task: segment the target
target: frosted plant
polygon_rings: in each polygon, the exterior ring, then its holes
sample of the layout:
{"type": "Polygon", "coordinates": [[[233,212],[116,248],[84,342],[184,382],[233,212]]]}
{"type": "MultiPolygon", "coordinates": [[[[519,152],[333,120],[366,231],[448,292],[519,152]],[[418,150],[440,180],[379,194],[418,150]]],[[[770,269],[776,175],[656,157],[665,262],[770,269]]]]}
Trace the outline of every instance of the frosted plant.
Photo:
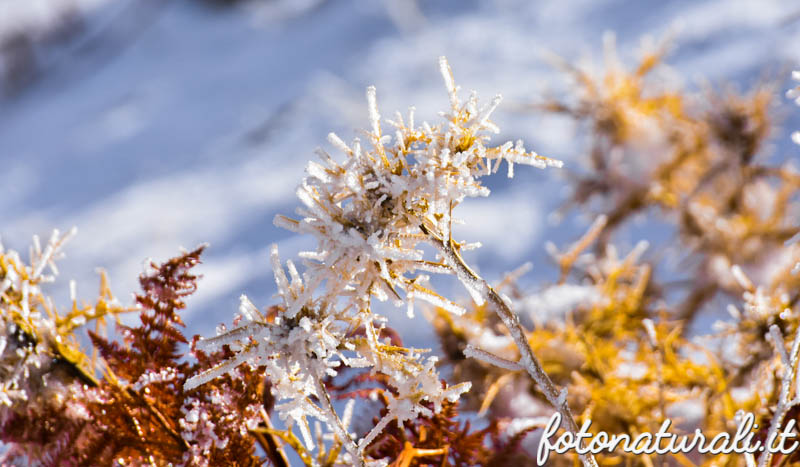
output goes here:
{"type": "MultiPolygon", "coordinates": [[[[788,320],[793,314],[790,303],[785,303],[786,294],[779,298],[769,296],[762,287],[756,287],[740,267],[734,265],[732,273],[743,290],[744,307],[741,312],[731,305],[731,314],[740,320],[748,316],[754,316],[769,324],[768,333],[764,336],[767,341],[771,341],[777,361],[769,371],[770,376],[776,371],[775,382],[776,388],[767,386],[764,390],[777,392],[776,406],[771,410],[772,414],[771,419],[766,426],[767,430],[765,444],[774,445],[779,432],[784,429],[784,423],[792,409],[800,404],[800,393],[797,386],[800,356],[800,326],[796,327],[790,349],[787,351],[783,332],[778,324],[773,324],[779,320],[788,320]]],[[[765,450],[759,459],[758,467],[771,466],[773,452],[765,450]]],[[[754,459],[748,459],[748,465],[754,465],[754,459]]],[[[761,394],[761,398],[769,396],[761,394]]]]}
{"type": "MultiPolygon", "coordinates": [[[[191,396],[186,398],[184,410],[185,414],[178,422],[182,436],[190,447],[183,453],[183,465],[189,465],[201,467],[212,465],[211,454],[214,449],[225,450],[232,439],[218,435],[219,427],[223,426],[241,438],[247,437],[249,430],[256,428],[260,419],[258,410],[253,407],[248,407],[242,411],[231,391],[222,391],[214,387],[210,392],[208,402],[191,396]],[[211,404],[218,410],[214,413],[208,409],[211,404]]],[[[238,372],[233,372],[230,376],[243,378],[238,372]]]]}
{"type": "MultiPolygon", "coordinates": [[[[800,373],[800,326],[796,327],[795,335],[788,353],[781,328],[776,324],[771,324],[766,338],[771,341],[779,358],[782,374],[780,380],[778,400],[770,422],[766,439],[769,444],[777,437],[790,410],[800,404],[800,391],[797,386],[800,373]]],[[[740,269],[736,268],[733,273],[746,291],[744,295],[746,311],[764,314],[771,313],[787,319],[793,311],[784,303],[775,303],[764,297],[763,289],[759,287],[753,292],[753,284],[740,269]]],[[[761,456],[758,463],[759,467],[771,465],[773,455],[772,451],[766,451],[761,456]]],[[[787,97],[795,100],[796,105],[800,105],[800,85],[786,92],[787,97]]],[[[800,232],[785,242],[785,246],[790,249],[800,240],[800,232]]],[[[794,131],[791,138],[796,144],[800,144],[800,131],[794,131]]],[[[792,78],[796,81],[800,81],[800,71],[793,71],[792,78]]],[[[793,268],[792,273],[797,274],[800,269],[800,261],[793,268]]],[[[792,250],[786,252],[791,256],[792,250]]]]}
{"type": "Polygon", "coordinates": [[[378,435],[385,425],[394,420],[400,423],[421,414],[430,416],[430,411],[422,402],[431,402],[438,411],[445,400],[453,401],[470,387],[468,383],[443,388],[435,368],[436,358],[424,359],[418,351],[386,345],[379,340],[380,329],[375,326],[382,318],[366,310],[351,314],[352,307],[340,307],[331,302],[306,298],[304,285],[292,262],[288,262],[291,281],[286,277],[278,258],[277,249],[273,248],[272,255],[276,278],[283,301],[279,315],[270,321],[246,297],[242,296],[240,309],[241,319],[239,326],[216,337],[199,341],[196,347],[204,351],[215,351],[228,344],[237,355],[217,367],[190,380],[185,387],[192,388],[225,372],[233,371],[240,363],[246,362],[255,367],[264,366],[274,394],[279,403],[275,408],[290,425],[297,425],[308,450],[315,448],[308,420],[313,417],[326,423],[340,442],[344,442],[348,455],[341,460],[345,463],[360,463],[362,450],[378,435]],[[388,376],[397,391],[397,396],[390,396],[389,414],[356,445],[347,431],[347,421],[338,418],[322,379],[328,376],[335,376],[342,365],[354,368],[364,367],[388,376]],[[285,312],[301,299],[306,303],[291,317],[285,312]],[[348,329],[365,328],[365,337],[348,333],[348,329]]]}
{"type": "Polygon", "coordinates": [[[96,385],[94,366],[82,351],[75,337],[75,330],[94,320],[102,321],[104,317],[125,311],[109,292],[105,276],[101,276],[101,296],[95,305],[79,306],[75,296],[75,286],[71,283],[72,309],[65,314],[59,314],[49,297],[43,293],[42,287],[54,281],[58,271],[55,262],[63,256],[62,248],[75,232],[74,228],[64,236],[55,230],[43,249],[38,237],[34,236],[27,264],[17,251],[4,249],[0,242],[0,428],[5,440],[24,441],[19,443],[11,442],[0,460],[3,464],[20,456],[37,459],[47,450],[26,447],[25,441],[33,439],[49,440],[53,447],[69,438],[67,434],[57,432],[62,423],[81,423],[88,419],[83,400],[90,397],[86,389],[96,385]],[[31,420],[45,420],[40,423],[31,423],[31,420]]]}
{"type": "MultiPolygon", "coordinates": [[[[58,271],[55,263],[62,255],[62,247],[74,234],[74,230],[63,236],[56,230],[43,250],[36,235],[31,248],[29,265],[23,262],[18,252],[11,250],[6,251],[0,243],[0,324],[0,403],[10,407],[36,397],[38,392],[46,388],[48,384],[56,384],[52,371],[54,357],[69,357],[77,352],[66,339],[71,330],[86,323],[87,315],[76,310],[71,316],[61,317],[56,314],[53,305],[42,293],[41,285],[53,282],[58,271]]],[[[84,362],[73,362],[77,369],[84,362]]],[[[86,310],[90,318],[94,310],[86,310]]]]}
{"type": "MultiPolygon", "coordinates": [[[[474,92],[462,103],[447,60],[440,58],[440,68],[449,96],[450,107],[438,125],[416,124],[412,107],[405,120],[400,113],[387,122],[393,130],[385,135],[373,86],[366,91],[371,127],[349,145],[332,133],[327,140],[346,156],[341,164],[323,150],[317,151],[322,163],[310,162],[297,194],[303,205],[297,211],[299,219],[278,215],[274,220],[278,226],[317,238],[317,249],[301,253],[305,268],[302,276],[292,261],[287,261],[288,277],[273,246],[272,262],[281,302],[275,316],[264,316],[243,296],[238,327],[197,343],[200,349],[212,350],[228,344],[236,355],[208,372],[197,375],[187,382],[187,387],[195,387],[243,364],[264,366],[278,404],[275,409],[288,424],[297,426],[309,451],[315,447],[309,428],[310,417],[324,422],[345,449],[341,462],[365,464],[364,449],[392,421],[401,424],[418,416],[440,411],[444,400],[454,401],[471,386],[468,382],[452,386],[442,385],[432,357],[424,358],[421,351],[384,344],[379,337],[386,319],[371,310],[372,297],[407,307],[408,315],[413,315],[415,301],[422,300],[457,315],[465,311],[460,305],[434,292],[425,273],[455,274],[477,304],[487,304],[505,323],[522,356],[519,364],[532,376],[550,402],[564,415],[568,430],[578,430],[562,394],[542,371],[506,298],[499,295],[461,259],[461,251],[478,246],[452,239],[453,210],[467,198],[490,195],[479,178],[497,172],[504,160],[512,178],[515,164],[560,167],[562,163],[525,150],[521,141],[490,147],[488,135],[500,131],[489,118],[500,102],[500,95],[481,107],[474,92]],[[332,406],[322,379],[337,374],[343,367],[362,368],[387,377],[393,393],[388,395],[388,413],[361,439],[355,440],[332,406]],[[433,246],[439,255],[428,259],[420,247],[425,244],[433,246]]],[[[596,465],[590,455],[583,458],[586,465],[596,465]]]]}
{"type": "MultiPolygon", "coordinates": [[[[780,357],[782,372],[778,399],[768,431],[766,439],[769,446],[773,446],[777,437],[790,410],[800,404],[800,393],[798,393],[797,385],[800,356],[800,326],[798,328],[788,353],[782,333],[778,325],[773,324],[769,330],[768,338],[772,341],[776,352],[780,357]]],[[[771,450],[766,450],[759,459],[759,467],[771,465],[771,461],[774,454],[771,450]]]]}

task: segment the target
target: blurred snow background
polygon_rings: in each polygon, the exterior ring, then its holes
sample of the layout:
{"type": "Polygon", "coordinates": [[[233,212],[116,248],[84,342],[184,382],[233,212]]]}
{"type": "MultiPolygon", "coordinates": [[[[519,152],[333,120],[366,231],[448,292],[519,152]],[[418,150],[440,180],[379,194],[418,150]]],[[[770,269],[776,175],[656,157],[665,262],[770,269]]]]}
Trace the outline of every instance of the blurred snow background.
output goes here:
{"type": "MultiPolygon", "coordinates": [[[[555,2],[386,0],[382,2],[306,0],[223,1],[155,0],[0,0],[0,209],[0,233],[6,246],[25,250],[33,233],[47,237],[51,229],[79,228],[61,264],[61,280],[54,293],[64,307],[68,302],[67,279],[77,279],[79,297],[94,298],[97,266],[109,271],[114,292],[127,303],[146,257],[163,260],[186,248],[209,241],[200,287],[187,312],[188,333],[210,334],[218,323],[231,321],[241,293],[247,293],[257,305],[268,305],[275,288],[267,258],[268,245],[277,241],[284,259],[312,246],[309,238],[298,238],[271,225],[275,213],[292,214],[296,205],[294,191],[313,152],[332,130],[348,141],[367,122],[364,88],[375,84],[383,116],[415,104],[419,117],[433,122],[448,100],[437,71],[437,56],[446,55],[464,92],[475,89],[485,101],[500,92],[505,99],[494,119],[504,131],[496,141],[523,138],[529,148],[576,166],[582,158],[580,136],[571,122],[522,110],[548,92],[564,92],[567,81],[543,59],[549,51],[569,59],[601,60],[603,32],[615,30],[622,59],[634,59],[642,35],[676,38],[668,61],[693,89],[705,80],[732,83],[743,89],[764,77],[783,79],[800,61],[800,5],[791,0],[624,1],[616,0],[576,0],[555,2]]],[[[485,246],[469,257],[491,281],[528,260],[535,266],[522,283],[533,285],[557,279],[543,247],[548,239],[561,246],[581,235],[588,220],[576,215],[556,225],[550,215],[566,196],[558,171],[518,168],[512,184],[501,173],[485,181],[494,192],[491,198],[469,201],[459,211],[468,222],[461,235],[485,246]]],[[[781,102],[785,132],[774,136],[774,157],[797,157],[787,135],[800,121],[790,102],[781,102]]],[[[410,344],[429,346],[430,331],[398,309],[390,318],[410,344]]],[[[629,245],[661,228],[647,223],[630,232],[629,245]]]]}

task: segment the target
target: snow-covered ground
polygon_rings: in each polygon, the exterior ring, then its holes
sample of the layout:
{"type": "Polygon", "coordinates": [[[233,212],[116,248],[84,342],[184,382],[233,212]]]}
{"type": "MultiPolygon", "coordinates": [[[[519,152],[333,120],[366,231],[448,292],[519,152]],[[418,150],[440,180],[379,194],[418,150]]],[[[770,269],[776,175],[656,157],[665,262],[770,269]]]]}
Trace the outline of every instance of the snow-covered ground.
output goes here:
{"type": "MultiPolygon", "coordinates": [[[[376,84],[383,115],[415,105],[419,116],[433,121],[448,100],[438,74],[436,57],[446,55],[463,90],[476,89],[485,100],[500,92],[506,98],[494,120],[504,129],[499,140],[523,138],[528,147],[571,164],[579,163],[580,146],[571,123],[518,111],[521,105],[539,99],[544,91],[564,91],[566,80],[543,59],[549,51],[567,58],[600,60],[602,33],[615,30],[622,57],[634,57],[642,35],[675,35],[675,49],[668,61],[695,87],[702,76],[712,82],[729,81],[744,87],[765,76],[777,76],[800,63],[800,5],[791,0],[624,1],[614,0],[575,0],[544,3],[520,0],[420,2],[304,1],[279,0],[239,4],[225,8],[198,1],[121,0],[74,2],[84,9],[84,25],[67,47],[40,46],[42,72],[34,83],[0,101],[0,232],[6,245],[24,250],[32,234],[47,235],[52,228],[80,229],[61,264],[63,285],[55,295],[67,304],[67,278],[78,280],[78,296],[93,298],[97,266],[109,271],[114,291],[127,302],[146,258],[165,259],[185,247],[209,241],[200,287],[185,319],[191,333],[210,333],[217,323],[230,321],[242,292],[261,305],[269,304],[275,288],[266,254],[269,245],[277,241],[284,259],[311,245],[309,238],[298,238],[271,225],[275,213],[291,214],[296,206],[294,191],[313,152],[331,130],[348,140],[367,122],[364,87],[376,84]]],[[[527,283],[555,278],[543,248],[546,239],[563,245],[580,235],[586,220],[570,218],[559,226],[547,220],[565,194],[555,170],[518,169],[512,184],[501,173],[488,181],[494,196],[465,203],[460,215],[468,221],[461,234],[485,246],[470,257],[491,281],[527,260],[535,267],[527,283]]],[[[17,11],[27,3],[45,9],[61,1],[0,0],[0,28],[17,27],[25,17],[29,28],[46,27],[43,19],[17,11]]],[[[797,154],[786,133],[775,137],[776,155],[797,154]]],[[[799,120],[787,101],[784,128],[800,128],[799,120]]],[[[412,324],[400,311],[391,318],[401,332],[412,324]]],[[[408,341],[419,343],[427,334],[415,332],[408,341]]]]}

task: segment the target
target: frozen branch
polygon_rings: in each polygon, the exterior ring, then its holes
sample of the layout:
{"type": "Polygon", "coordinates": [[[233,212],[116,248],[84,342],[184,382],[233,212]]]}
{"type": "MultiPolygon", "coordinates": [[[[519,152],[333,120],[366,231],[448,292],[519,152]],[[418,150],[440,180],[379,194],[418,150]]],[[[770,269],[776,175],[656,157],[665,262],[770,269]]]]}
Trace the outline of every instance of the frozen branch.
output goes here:
{"type": "Polygon", "coordinates": [[[469,344],[468,344],[463,352],[466,357],[478,359],[500,368],[506,369],[510,371],[519,371],[524,369],[519,363],[498,356],[469,344]]]}
{"type": "Polygon", "coordinates": [[[324,385],[318,378],[316,382],[318,396],[322,404],[323,409],[327,412],[329,425],[334,430],[336,435],[340,438],[342,443],[345,448],[353,457],[354,462],[359,466],[365,466],[362,452],[350,436],[342,421],[337,414],[331,402],[330,397],[324,385]]]}
{"type": "MultiPolygon", "coordinates": [[[[566,429],[574,434],[578,432],[578,427],[563,394],[544,371],[528,342],[523,328],[517,315],[513,313],[509,306],[485,280],[468,267],[450,242],[446,242],[440,237],[423,225],[419,226],[443,257],[445,263],[453,269],[462,284],[475,295],[479,295],[502,320],[519,350],[521,357],[519,364],[523,367],[538,386],[548,401],[561,414],[566,425],[566,429]]],[[[585,466],[597,467],[597,463],[591,453],[580,455],[581,460],[585,466]]]]}
{"type": "Polygon", "coordinates": [[[790,400],[791,385],[797,379],[798,365],[798,355],[800,355],[800,325],[798,328],[790,351],[787,355],[784,341],[780,329],[777,325],[772,325],[769,330],[768,338],[772,341],[781,359],[784,369],[778,402],[769,429],[766,440],[768,444],[759,461],[759,467],[765,467],[770,465],[773,454],[770,449],[781,428],[785,416],[792,407],[800,403],[800,395],[795,388],[795,397],[790,400]]]}

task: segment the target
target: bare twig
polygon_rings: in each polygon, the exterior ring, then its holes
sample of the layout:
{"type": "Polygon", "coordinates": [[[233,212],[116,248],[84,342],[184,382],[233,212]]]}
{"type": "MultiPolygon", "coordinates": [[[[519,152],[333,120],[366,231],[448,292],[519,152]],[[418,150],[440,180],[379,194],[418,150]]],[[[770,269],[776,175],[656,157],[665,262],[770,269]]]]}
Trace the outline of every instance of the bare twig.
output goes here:
{"type": "Polygon", "coordinates": [[[346,428],[337,414],[332,404],[328,393],[321,381],[317,379],[316,381],[318,396],[325,410],[328,414],[331,427],[335,430],[336,434],[341,440],[346,449],[350,452],[358,466],[363,466],[365,465],[362,453],[358,446],[349,435],[346,428]]]}
{"type": "Polygon", "coordinates": [[[265,432],[251,430],[251,433],[264,450],[272,464],[276,467],[288,467],[290,465],[285,453],[279,443],[270,432],[275,430],[268,415],[262,406],[260,414],[266,429],[269,431],[265,432]]]}
{"type": "Polygon", "coordinates": [[[790,353],[787,354],[784,341],[780,329],[777,325],[772,325],[767,336],[773,343],[784,367],[779,398],[769,429],[766,440],[768,444],[759,461],[759,467],[765,467],[770,465],[773,453],[771,448],[786,415],[791,408],[800,403],[800,396],[795,388],[795,398],[789,399],[792,384],[796,379],[798,370],[798,355],[800,355],[800,325],[797,330],[790,353]]]}
{"type": "MultiPolygon", "coordinates": [[[[462,284],[470,291],[473,298],[480,297],[487,302],[492,310],[498,315],[505,325],[519,350],[521,357],[519,364],[525,369],[536,383],[548,401],[561,414],[566,425],[566,429],[576,434],[579,430],[565,398],[543,369],[541,364],[534,354],[528,342],[523,328],[517,315],[511,310],[509,306],[485,280],[474,272],[463,260],[451,242],[446,242],[439,236],[423,225],[419,226],[432,244],[439,251],[445,262],[456,274],[462,284]]],[[[597,463],[591,453],[580,454],[581,460],[585,466],[597,467],[597,463]]]]}

